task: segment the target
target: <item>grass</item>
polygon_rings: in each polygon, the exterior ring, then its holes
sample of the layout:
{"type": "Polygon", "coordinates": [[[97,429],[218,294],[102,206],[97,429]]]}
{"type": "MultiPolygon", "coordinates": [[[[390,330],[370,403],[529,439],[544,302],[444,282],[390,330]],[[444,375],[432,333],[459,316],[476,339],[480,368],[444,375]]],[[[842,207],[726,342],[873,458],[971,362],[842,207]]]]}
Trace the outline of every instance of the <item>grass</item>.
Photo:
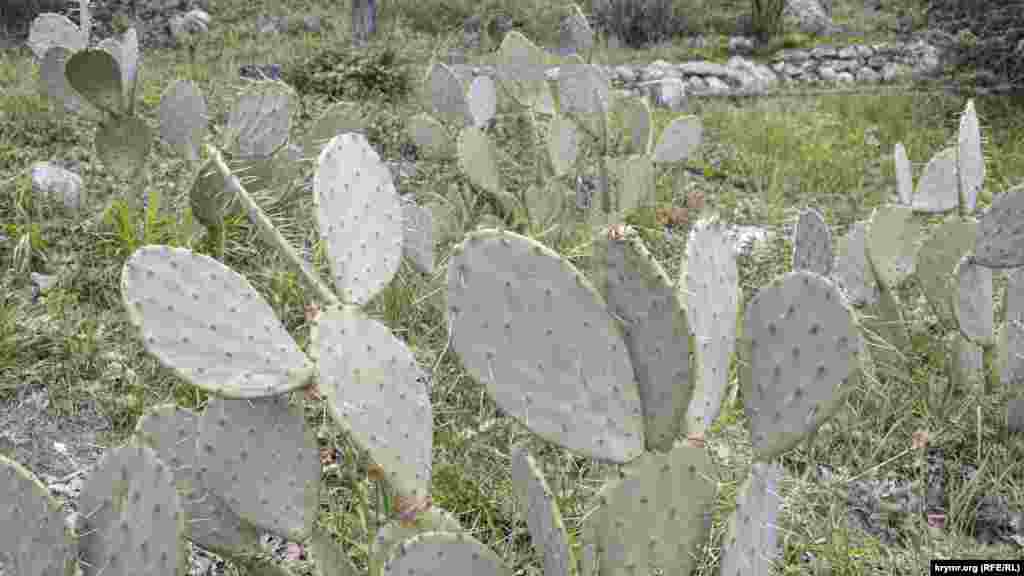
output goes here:
{"type": "MultiPolygon", "coordinates": [[[[206,396],[162,366],[144,349],[124,317],[118,292],[123,260],[140,244],[163,243],[208,252],[199,226],[188,223],[188,192],[193,175],[162,143],[153,148],[146,185],[135,188],[110,176],[92,153],[93,124],[72,116],[58,119],[36,89],[38,70],[25,49],[0,55],[0,226],[0,260],[8,270],[0,280],[0,400],[11,399],[18,388],[39,383],[49,389],[53,414],[70,420],[86,405],[97,407],[115,426],[101,441],[112,446],[126,439],[144,408],[169,400],[194,410],[202,407],[206,396]],[[70,215],[33,192],[26,172],[33,162],[52,158],[70,164],[82,175],[92,208],[81,215],[70,215]],[[36,301],[30,295],[28,271],[60,275],[57,286],[36,301]],[[150,199],[147,211],[132,211],[115,198],[126,193],[150,199]],[[27,233],[31,250],[15,255],[15,243],[27,233]]],[[[945,372],[935,319],[917,305],[906,309],[914,341],[909,380],[865,380],[840,417],[782,459],[789,473],[783,485],[781,574],[921,574],[929,558],[1011,558],[1020,553],[1007,547],[983,547],[970,537],[976,495],[1000,494],[1019,507],[1024,504],[1021,443],[1004,437],[1000,425],[1008,391],[956,396],[941,411],[925,402],[928,383],[945,372]],[[893,517],[892,525],[905,539],[905,546],[888,546],[850,524],[841,488],[857,477],[925,481],[923,453],[910,449],[913,434],[923,429],[945,451],[950,504],[948,532],[930,531],[919,518],[893,517]],[[823,486],[805,474],[816,466],[828,466],[841,480],[823,486]],[[961,464],[979,470],[972,482],[958,476],[961,464]]],[[[797,211],[808,205],[821,209],[836,237],[891,198],[896,184],[890,155],[895,142],[904,142],[918,177],[927,158],[954,139],[961,98],[909,90],[902,94],[698,101],[693,110],[705,123],[705,144],[689,166],[704,177],[659,178],[659,202],[678,204],[694,188],[729,222],[767,227],[779,233],[765,248],[740,260],[744,298],[791,266],[789,231],[797,211]]],[[[536,574],[538,565],[511,493],[507,457],[510,443],[530,436],[501,413],[446,348],[445,320],[425,302],[438,285],[403,266],[394,282],[365,308],[407,341],[423,366],[434,366],[432,399],[435,409],[434,503],[452,512],[522,574],[536,574]]],[[[332,2],[291,2],[289,12],[322,14],[330,34],[289,36],[270,42],[251,31],[257,14],[280,9],[271,2],[231,2],[215,15],[214,30],[191,63],[184,50],[155,50],[143,55],[138,111],[154,126],[161,91],[175,78],[190,78],[202,85],[214,124],[221,124],[239,87],[238,65],[279,63],[292,70],[326,47],[346,47],[347,20],[332,2]]],[[[478,9],[510,11],[530,37],[549,41],[557,36],[544,24],[552,6],[537,3],[446,3],[444,18],[430,18],[439,2],[387,2],[380,41],[369,52],[394,50],[398,59],[390,70],[419,82],[431,55],[446,41],[458,41],[452,26],[478,9]]],[[[303,309],[310,297],[281,259],[263,247],[255,230],[242,219],[229,221],[225,263],[246,276],[269,302],[302,347],[308,339],[303,309]]],[[[357,503],[371,493],[363,458],[344,436],[327,427],[325,433],[340,452],[339,465],[326,473],[320,521],[349,546],[358,563],[365,560],[366,523],[357,503]]],[[[700,558],[700,574],[714,574],[723,527],[751,456],[741,403],[728,402],[707,442],[722,467],[713,536],[700,558]]],[[[977,101],[986,140],[988,197],[1020,182],[1024,172],[1024,130],[1017,101],[984,98],[977,101]]],[[[533,440],[532,447],[553,486],[571,533],[577,531],[593,496],[614,468],[533,440]]],[[[414,97],[389,102],[363,95],[371,142],[384,158],[396,158],[411,144],[403,128],[405,119],[418,110],[414,97]]],[[[322,253],[313,232],[309,190],[299,186],[279,193],[264,207],[292,245],[322,253]]],[[[501,138],[507,182],[527,183],[528,171],[516,166],[531,147],[519,119],[503,117],[494,131],[501,138]]],[[[453,162],[422,162],[401,188],[417,193],[467,185],[453,162]]],[[[680,47],[663,46],[641,51],[601,49],[597,61],[607,63],[693,57],[680,47]]],[[[669,238],[648,230],[647,241],[673,278],[677,275],[685,233],[669,238]]],[[[711,34],[739,13],[746,2],[720,2],[706,20],[711,34]]],[[[294,133],[300,134],[328,101],[319,95],[304,96],[294,133]]],[[[557,248],[585,269],[588,262],[583,231],[557,248]]],[[[835,2],[837,14],[873,35],[874,22],[856,21],[853,2],[835,2]]],[[[653,230],[651,213],[640,210],[630,220],[653,230]]],[[[313,404],[308,411],[313,427],[324,426],[323,413],[313,404]]],[[[903,301],[916,304],[918,292],[911,282],[903,301]]],[[[661,130],[672,116],[659,110],[655,121],[661,130]]]]}

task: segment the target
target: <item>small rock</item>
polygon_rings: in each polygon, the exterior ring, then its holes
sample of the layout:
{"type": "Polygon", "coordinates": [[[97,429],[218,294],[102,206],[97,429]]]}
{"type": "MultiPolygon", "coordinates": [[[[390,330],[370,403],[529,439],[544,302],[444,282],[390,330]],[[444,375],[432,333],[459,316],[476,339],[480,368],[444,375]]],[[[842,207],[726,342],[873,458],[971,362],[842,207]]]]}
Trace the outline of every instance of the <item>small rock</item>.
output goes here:
{"type": "Polygon", "coordinates": [[[77,210],[81,208],[83,202],[82,193],[82,177],[51,162],[36,162],[31,169],[31,177],[33,188],[45,198],[59,197],[66,209],[77,210]]]}
{"type": "Polygon", "coordinates": [[[660,80],[645,84],[648,96],[654,104],[658,107],[666,108],[673,111],[679,111],[683,109],[686,101],[686,90],[685,85],[681,79],[673,77],[660,80]]]}
{"type": "Polygon", "coordinates": [[[753,52],[755,48],[754,42],[751,38],[743,36],[738,36],[729,38],[728,48],[730,53],[739,54],[749,54],[753,52]]]}

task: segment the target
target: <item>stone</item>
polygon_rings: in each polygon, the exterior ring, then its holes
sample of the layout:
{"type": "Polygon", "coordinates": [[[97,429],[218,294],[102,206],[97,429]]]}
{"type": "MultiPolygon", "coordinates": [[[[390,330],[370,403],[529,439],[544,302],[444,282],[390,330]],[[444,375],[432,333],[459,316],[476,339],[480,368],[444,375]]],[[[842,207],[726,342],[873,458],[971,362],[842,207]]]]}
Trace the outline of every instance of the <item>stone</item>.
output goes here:
{"type": "Polygon", "coordinates": [[[655,106],[668,109],[672,111],[681,111],[684,107],[686,100],[686,86],[680,78],[665,78],[660,80],[655,81],[645,84],[647,94],[651,101],[655,106]]]}
{"type": "Polygon", "coordinates": [[[753,52],[755,48],[754,40],[745,36],[736,36],[730,38],[728,44],[728,49],[730,53],[739,54],[749,54],[753,52]]]}
{"type": "Polygon", "coordinates": [[[870,84],[875,84],[880,82],[881,78],[880,74],[871,68],[863,67],[858,70],[856,74],[856,80],[861,83],[870,84]]]}
{"type": "Polygon", "coordinates": [[[799,29],[802,33],[817,35],[827,34],[834,26],[829,15],[818,0],[789,0],[783,12],[784,22],[799,29]]]}
{"type": "Polygon", "coordinates": [[[615,69],[615,76],[621,81],[627,83],[631,83],[636,81],[637,76],[633,69],[627,66],[617,66],[615,69]]]}
{"type": "Polygon", "coordinates": [[[909,67],[903,64],[893,62],[889,62],[882,67],[881,76],[883,82],[891,82],[902,76],[906,76],[910,71],[909,67]]]}
{"type": "Polygon", "coordinates": [[[33,187],[42,197],[50,199],[59,199],[66,209],[79,210],[83,205],[82,188],[83,182],[81,176],[58,165],[50,162],[37,162],[31,166],[31,179],[33,187]]]}
{"type": "Polygon", "coordinates": [[[707,92],[711,94],[727,94],[730,90],[730,86],[720,79],[714,76],[705,78],[705,81],[707,85],[707,92]]]}

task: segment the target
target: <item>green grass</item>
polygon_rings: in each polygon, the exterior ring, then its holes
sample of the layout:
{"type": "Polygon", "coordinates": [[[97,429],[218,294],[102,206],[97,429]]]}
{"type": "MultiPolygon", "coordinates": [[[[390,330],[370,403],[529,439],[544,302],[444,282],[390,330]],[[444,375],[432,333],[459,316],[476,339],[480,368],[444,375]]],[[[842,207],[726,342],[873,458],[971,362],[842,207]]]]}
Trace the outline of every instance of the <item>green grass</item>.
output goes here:
{"type": "MultiPolygon", "coordinates": [[[[17,387],[40,382],[49,388],[53,414],[71,419],[85,404],[97,406],[116,426],[102,441],[111,446],[127,438],[144,408],[166,401],[201,409],[206,395],[165,368],[144,350],[121,310],[119,279],[124,260],[139,244],[164,243],[209,252],[198,226],[188,226],[188,193],[192,177],[187,165],[159,143],[150,156],[146,183],[137,187],[110,177],[91,151],[94,125],[70,115],[59,121],[36,89],[38,69],[25,50],[0,54],[0,234],[0,262],[9,270],[0,281],[0,400],[9,399],[17,387]],[[73,216],[33,193],[26,173],[32,162],[51,159],[76,163],[90,198],[90,210],[73,216]],[[61,275],[57,286],[35,303],[30,299],[28,271],[61,275]],[[28,233],[31,247],[26,270],[15,271],[14,245],[28,233]],[[150,210],[131,212],[118,196],[151,197],[150,210]]],[[[915,305],[907,316],[915,336],[909,381],[864,381],[841,417],[825,425],[810,445],[802,444],[782,459],[790,473],[783,485],[781,574],[920,574],[928,558],[1010,558],[1020,551],[983,547],[962,534],[974,521],[969,498],[980,493],[999,493],[1024,506],[1021,443],[1002,437],[999,424],[1009,391],[957,397],[940,412],[924,402],[929,380],[944,373],[933,319],[915,305]],[[840,483],[823,487],[802,475],[814,465],[829,465],[841,478],[868,477],[924,480],[922,454],[908,449],[917,430],[929,430],[933,444],[945,448],[953,532],[928,532],[921,519],[894,518],[912,542],[907,547],[887,547],[849,524],[840,483]],[[956,475],[962,463],[980,469],[974,484],[956,475]],[[812,553],[822,570],[815,573],[801,558],[812,553]]],[[[801,208],[813,205],[823,212],[836,237],[891,198],[895,188],[891,154],[895,142],[904,142],[918,178],[930,155],[953,141],[963,98],[908,90],[902,93],[695,102],[705,127],[705,145],[688,166],[705,174],[659,177],[659,202],[679,204],[689,189],[703,191],[707,204],[732,223],[764,226],[780,233],[765,249],[739,261],[745,298],[789,267],[791,244],[786,232],[801,208]]],[[[390,286],[365,307],[410,345],[421,365],[434,368],[435,452],[433,498],[519,569],[538,566],[511,493],[507,457],[510,443],[529,436],[496,409],[480,385],[471,380],[447,345],[444,318],[425,302],[439,285],[404,266],[390,286]]],[[[291,71],[326,47],[346,49],[347,14],[334,3],[309,0],[288,11],[321,13],[333,32],[324,36],[284,36],[269,43],[250,28],[257,14],[278,9],[275,2],[231,2],[215,15],[215,27],[192,63],[184,50],[152,51],[143,55],[138,111],[154,127],[161,92],[176,78],[190,78],[201,84],[214,124],[221,125],[240,86],[236,68],[247,63],[279,63],[291,71]]],[[[398,59],[391,71],[419,83],[434,50],[458,37],[449,34],[457,22],[481,9],[511,11],[530,37],[550,41],[558,36],[547,24],[551,5],[537,3],[387,2],[379,41],[369,52],[393,49],[398,59]]],[[[228,222],[225,263],[245,275],[268,301],[301,346],[309,340],[303,311],[311,296],[243,218],[228,222]]],[[[346,543],[359,563],[365,561],[366,521],[360,518],[359,500],[373,495],[362,458],[343,435],[326,430],[343,456],[339,466],[326,474],[320,521],[346,543]]],[[[700,557],[700,574],[713,574],[726,517],[751,455],[741,404],[728,403],[707,442],[722,467],[713,538],[700,557]]],[[[986,140],[989,197],[1021,181],[1024,171],[1024,131],[1017,101],[983,98],[976,101],[986,140]]],[[[554,488],[571,533],[579,529],[590,499],[614,469],[535,440],[532,445],[554,488]]],[[[388,102],[364,94],[369,140],[384,158],[397,158],[410,141],[404,130],[405,119],[419,111],[414,96],[388,102]]],[[[315,241],[308,189],[296,188],[284,200],[263,206],[293,247],[315,241]]],[[[533,149],[520,118],[501,118],[497,128],[506,180],[513,187],[529,183],[529,168],[518,165],[533,149]]],[[[401,186],[417,193],[467,185],[454,162],[420,162],[415,176],[401,186]]],[[[697,57],[681,47],[663,46],[641,51],[599,49],[597,62],[624,62],[697,57]]],[[[674,278],[686,234],[669,238],[648,230],[646,240],[674,278]]],[[[301,134],[329,99],[312,93],[304,97],[293,133],[301,134]]],[[[744,1],[721,2],[707,18],[709,35],[743,11],[744,1]]],[[[587,261],[587,237],[583,231],[556,247],[585,269],[587,261]]],[[[323,411],[311,403],[308,414],[315,428],[324,424],[323,411]]],[[[651,214],[640,211],[629,218],[653,230],[651,214]]],[[[838,15],[854,22],[851,5],[836,1],[838,15]]],[[[673,116],[660,110],[655,117],[660,131],[673,116]]],[[[812,40],[794,36],[782,41],[806,47],[812,40]]],[[[910,285],[904,301],[916,302],[916,287],[910,285]]],[[[478,62],[488,56],[471,50],[467,55],[478,62]]],[[[858,22],[870,37],[872,22],[858,22]]]]}

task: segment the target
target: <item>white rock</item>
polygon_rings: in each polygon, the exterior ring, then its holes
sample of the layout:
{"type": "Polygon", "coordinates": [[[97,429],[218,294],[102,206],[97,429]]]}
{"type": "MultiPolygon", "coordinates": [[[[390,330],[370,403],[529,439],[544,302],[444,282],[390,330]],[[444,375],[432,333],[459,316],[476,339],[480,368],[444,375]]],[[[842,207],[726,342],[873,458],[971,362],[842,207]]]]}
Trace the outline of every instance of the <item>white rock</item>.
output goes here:
{"type": "Polygon", "coordinates": [[[73,210],[77,210],[81,208],[83,202],[82,193],[82,178],[77,174],[50,162],[36,162],[31,169],[31,179],[34,189],[45,198],[58,197],[66,208],[73,210]]]}

